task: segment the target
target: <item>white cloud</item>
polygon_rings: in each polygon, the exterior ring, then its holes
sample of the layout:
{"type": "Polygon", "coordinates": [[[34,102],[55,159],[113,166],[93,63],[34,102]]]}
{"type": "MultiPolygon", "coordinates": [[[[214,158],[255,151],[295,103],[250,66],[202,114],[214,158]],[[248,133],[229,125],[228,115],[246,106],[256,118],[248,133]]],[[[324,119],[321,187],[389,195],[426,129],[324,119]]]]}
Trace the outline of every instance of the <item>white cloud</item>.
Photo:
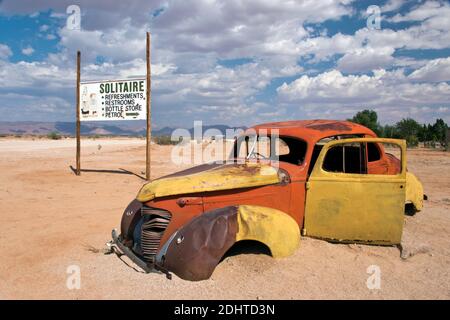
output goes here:
{"type": "MultiPolygon", "coordinates": [[[[303,21],[319,22],[328,19],[337,19],[351,12],[345,1],[305,2],[300,4],[285,0],[248,2],[234,1],[170,1],[162,14],[152,20],[148,18],[148,8],[144,23],[136,24],[136,15],[131,20],[126,14],[129,9],[123,8],[120,19],[115,19],[114,27],[107,27],[103,20],[109,14],[117,14],[118,10],[100,9],[98,4],[80,4],[82,15],[82,31],[68,30],[64,27],[59,30],[61,53],[49,55],[47,62],[63,70],[74,65],[75,50],[82,50],[83,78],[125,77],[145,74],[145,31],[152,30],[152,49],[154,98],[168,115],[178,114],[181,107],[194,115],[201,105],[210,117],[233,117],[238,120],[244,111],[237,112],[238,106],[248,114],[255,111],[259,104],[252,101],[254,95],[263,89],[275,77],[296,75],[303,70],[297,63],[299,53],[298,42],[309,36],[302,26],[303,21]],[[237,59],[243,56],[254,58],[254,62],[237,68],[216,67],[217,59],[237,59]],[[106,63],[95,64],[97,57],[105,57],[106,63]],[[91,17],[94,10],[103,10],[101,16],[91,17]],[[220,107],[221,112],[212,112],[212,106],[220,107]]],[[[159,3],[152,3],[152,8],[164,6],[159,3]]]]}
{"type": "MultiPolygon", "coordinates": [[[[255,63],[249,63],[233,69],[229,69],[224,67],[217,67],[209,72],[205,73],[175,74],[171,72],[164,73],[159,77],[155,77],[154,83],[159,105],[169,106],[181,103],[183,107],[182,112],[186,112],[196,120],[199,115],[207,116],[210,121],[220,122],[220,120],[231,119],[241,124],[250,119],[244,119],[244,116],[254,114],[257,110],[257,105],[251,102],[246,99],[257,93],[268,84],[272,76],[270,70],[262,68],[255,63]]],[[[163,116],[172,118],[180,113],[181,109],[166,109],[163,116]]]]}
{"type": "Polygon", "coordinates": [[[389,12],[397,11],[399,9],[404,5],[406,1],[402,0],[388,0],[385,5],[382,6],[380,10],[381,10],[382,13],[389,12]]]}
{"type": "Polygon", "coordinates": [[[343,5],[342,1],[305,1],[301,2],[288,0],[268,1],[240,1],[236,0],[224,1],[216,1],[203,0],[199,1],[170,1],[166,12],[155,18],[152,26],[158,34],[164,35],[164,47],[172,47],[178,51],[211,51],[227,55],[233,55],[233,53],[251,52],[255,48],[265,49],[271,52],[278,53],[292,50],[291,45],[307,34],[301,26],[303,22],[319,22],[329,19],[338,19],[343,16],[351,13],[351,9],[343,5]],[[284,40],[282,48],[277,47],[284,40]]]}
{"type": "MultiPolygon", "coordinates": [[[[319,22],[329,19],[338,19],[344,15],[351,13],[351,8],[347,5],[348,1],[329,0],[318,2],[314,1],[296,2],[290,0],[268,1],[248,1],[244,2],[236,0],[226,1],[199,0],[187,1],[153,2],[151,6],[142,4],[139,12],[128,13],[130,8],[115,7],[114,14],[121,10],[121,16],[113,19],[114,25],[110,27],[111,8],[104,8],[99,4],[81,3],[82,19],[82,31],[68,30],[64,28],[60,30],[61,46],[72,52],[80,48],[87,62],[93,62],[97,56],[105,56],[113,62],[121,62],[143,57],[145,46],[145,32],[151,29],[153,36],[154,58],[158,62],[176,64],[180,72],[192,72],[192,66],[197,70],[210,70],[218,59],[231,59],[243,57],[258,57],[260,62],[275,69],[283,69],[283,75],[293,75],[301,70],[296,67],[298,56],[302,54],[299,42],[307,37],[308,33],[302,26],[303,21],[319,22]],[[161,14],[153,18],[148,18],[148,12],[157,8],[165,8],[161,14]],[[137,23],[142,12],[146,12],[143,23],[137,23]],[[102,10],[102,14],[93,16],[98,10],[102,10]],[[108,22],[104,24],[106,17],[108,22]]],[[[136,2],[134,7],[139,7],[141,2],[136,2]]]]}
{"type": "Polygon", "coordinates": [[[73,104],[70,103],[65,99],[55,96],[44,96],[42,97],[33,95],[12,93],[6,93],[0,92],[0,99],[2,102],[0,105],[0,111],[3,121],[23,121],[31,119],[38,121],[58,121],[70,119],[74,115],[73,104]]]}
{"type": "MultiPolygon", "coordinates": [[[[426,1],[421,4],[417,6],[412,10],[402,15],[398,14],[389,20],[392,22],[399,22],[410,21],[421,22],[420,26],[412,29],[415,30],[421,30],[426,33],[427,30],[436,35],[437,37],[438,33],[444,32],[448,33],[450,30],[450,19],[447,18],[450,16],[450,3],[443,1],[426,1]]],[[[446,39],[449,40],[448,36],[446,39]]]]}
{"type": "Polygon", "coordinates": [[[431,121],[438,115],[449,121],[450,115],[445,113],[450,97],[450,86],[446,83],[415,83],[410,81],[401,70],[389,72],[381,69],[376,71],[371,75],[362,75],[358,76],[352,75],[345,76],[340,72],[336,70],[325,72],[313,77],[305,75],[289,84],[285,83],[277,89],[281,105],[288,106],[301,106],[308,116],[316,116],[322,113],[332,117],[349,117],[363,108],[371,108],[377,110],[383,121],[391,122],[399,120],[416,110],[421,110],[426,107],[434,112],[418,114],[421,120],[431,121]]]}
{"type": "Polygon", "coordinates": [[[380,30],[371,30],[364,28],[357,30],[354,35],[346,35],[338,33],[330,37],[326,36],[312,37],[306,38],[298,43],[298,50],[300,54],[306,57],[312,55],[310,62],[316,62],[325,61],[336,55],[343,55],[338,62],[338,68],[343,71],[348,72],[359,72],[368,71],[379,68],[388,68],[393,66],[414,65],[411,61],[407,61],[407,58],[400,56],[395,57],[394,55],[397,49],[441,49],[450,47],[450,24],[448,28],[443,24],[443,29],[438,29],[425,25],[429,22],[396,31],[391,29],[383,28],[380,30]]]}
{"type": "MultiPolygon", "coordinates": [[[[350,72],[367,71],[376,68],[388,68],[394,66],[405,65],[403,63],[414,64],[410,61],[406,61],[404,57],[394,56],[395,51],[399,49],[442,49],[450,47],[450,4],[446,2],[427,1],[416,6],[410,11],[402,15],[398,14],[387,21],[393,22],[414,21],[419,22],[409,27],[398,30],[394,30],[383,27],[379,30],[371,30],[364,28],[357,30],[354,35],[346,35],[338,33],[330,37],[326,36],[308,37],[298,43],[299,52],[304,55],[313,55],[312,62],[327,60],[337,54],[345,55],[339,61],[338,69],[350,72]]],[[[390,11],[396,10],[402,6],[401,1],[390,1],[381,10],[390,11]]]]}
{"type": "Polygon", "coordinates": [[[60,91],[61,88],[69,88],[73,87],[74,79],[74,68],[69,66],[64,68],[61,68],[47,62],[27,62],[21,61],[16,63],[12,63],[4,61],[0,61],[0,88],[4,90],[11,91],[19,89],[27,89],[27,91],[36,90],[41,90],[46,92],[46,94],[54,94],[60,91]]]}
{"type": "Polygon", "coordinates": [[[8,15],[19,14],[32,14],[37,12],[48,11],[50,7],[52,10],[51,17],[63,18],[67,18],[66,9],[69,5],[77,4],[81,9],[82,17],[82,24],[84,28],[93,29],[101,29],[114,28],[117,22],[122,20],[125,17],[133,17],[134,25],[139,25],[143,24],[149,20],[149,13],[162,5],[166,1],[151,0],[117,1],[113,4],[109,1],[103,0],[99,1],[85,0],[79,0],[74,2],[73,0],[52,0],[30,1],[4,0],[0,2],[0,9],[3,13],[8,15]]]}
{"type": "Polygon", "coordinates": [[[412,10],[403,15],[398,14],[393,17],[391,21],[393,22],[416,21],[422,21],[434,17],[441,15],[443,9],[444,11],[448,10],[448,5],[444,4],[439,1],[425,1],[424,3],[416,7],[412,10]]]}
{"type": "MultiPolygon", "coordinates": [[[[329,36],[323,26],[304,28],[304,22],[318,23],[354,13],[349,1],[235,0],[224,1],[206,0],[188,0],[116,2],[113,6],[107,1],[91,1],[83,0],[78,2],[82,15],[82,31],[68,30],[64,27],[46,35],[51,29],[41,24],[41,37],[53,40],[57,31],[60,40],[57,53],[51,53],[43,62],[4,62],[12,53],[8,46],[0,45],[0,92],[26,92],[28,104],[35,98],[38,106],[41,97],[64,99],[67,106],[73,105],[75,51],[82,50],[82,79],[95,79],[140,76],[145,73],[145,31],[152,31],[152,49],[153,95],[155,120],[171,124],[202,118],[217,122],[225,120],[236,123],[272,120],[278,117],[334,117],[350,116],[364,105],[380,109],[382,117],[389,119],[399,118],[407,112],[419,112],[429,108],[428,117],[448,112],[448,84],[418,83],[418,81],[441,81],[445,80],[446,63],[441,61],[435,66],[423,60],[394,55],[398,49],[435,49],[448,48],[450,42],[449,5],[436,2],[421,3],[413,8],[410,13],[394,16],[396,20],[420,22],[402,30],[381,29],[377,30],[360,29],[352,35],[339,33],[329,36]],[[299,76],[304,70],[297,62],[312,56],[311,63],[328,60],[336,55],[342,55],[333,68],[337,69],[314,76],[299,76]],[[277,94],[261,103],[257,97],[276,77],[297,76],[297,81],[278,87],[277,94]],[[218,60],[237,59],[250,58],[252,62],[236,67],[228,68],[216,65],[218,60]],[[400,68],[406,66],[417,70],[407,78],[401,69],[388,72],[380,69],[400,68]],[[344,75],[340,72],[353,73],[369,72],[374,69],[379,71],[365,75],[344,75]],[[155,17],[150,16],[159,7],[163,11],[155,17]],[[303,108],[292,112],[294,106],[303,108]]],[[[63,27],[66,16],[65,9],[72,1],[50,0],[26,3],[10,0],[4,0],[0,5],[3,14],[24,13],[28,14],[52,8],[52,20],[57,18],[63,27]]],[[[390,0],[382,8],[382,12],[394,12],[402,6],[402,1],[390,0]]]]}
{"type": "Polygon", "coordinates": [[[354,36],[337,33],[331,37],[323,36],[311,38],[307,38],[299,43],[298,46],[299,52],[303,55],[307,55],[312,54],[315,56],[313,60],[314,61],[326,60],[336,54],[344,54],[351,48],[355,49],[361,47],[360,43],[354,36]]]}
{"type": "Polygon", "coordinates": [[[24,48],[21,50],[22,54],[26,55],[28,56],[33,54],[35,50],[30,46],[26,46],[28,47],[24,48]]]}
{"type": "MultiPolygon", "coordinates": [[[[145,77],[146,71],[146,61],[142,59],[135,59],[133,60],[114,64],[107,62],[100,64],[86,64],[82,66],[82,74],[83,80],[95,80],[107,78],[118,78],[123,79],[128,78],[145,77]]],[[[176,71],[176,66],[172,64],[151,64],[151,71],[152,77],[158,77],[176,71]]]]}
{"type": "Polygon", "coordinates": [[[370,47],[363,47],[347,52],[343,57],[338,60],[337,64],[337,68],[342,71],[351,73],[358,72],[364,72],[369,71],[380,68],[384,68],[391,65],[395,60],[392,56],[395,50],[390,47],[383,47],[375,49],[370,47]]]}
{"type": "Polygon", "coordinates": [[[380,75],[372,77],[365,75],[357,76],[353,75],[345,76],[340,72],[336,70],[322,73],[314,77],[304,75],[290,84],[285,83],[277,89],[281,98],[289,101],[324,102],[328,102],[332,103],[340,101],[351,102],[354,100],[360,102],[371,100],[379,96],[378,88],[380,84],[380,75]]]}
{"type": "Polygon", "coordinates": [[[44,24],[40,26],[39,29],[40,32],[47,32],[45,31],[49,30],[50,26],[46,24],[44,24]]]}
{"type": "Polygon", "coordinates": [[[410,79],[423,81],[434,82],[450,81],[450,57],[444,58],[432,60],[427,63],[422,67],[416,70],[409,75],[410,79]]]}
{"type": "Polygon", "coordinates": [[[8,45],[2,44],[0,42],[0,60],[4,60],[9,58],[12,54],[12,52],[8,45]]]}
{"type": "Polygon", "coordinates": [[[70,30],[64,27],[59,32],[59,36],[61,37],[60,44],[69,52],[81,51],[85,62],[94,62],[97,56],[103,56],[115,62],[119,62],[128,61],[140,57],[145,57],[145,33],[146,31],[145,26],[138,28],[131,26],[131,19],[126,19],[116,26],[117,28],[104,31],[96,30],[91,31],[87,30],[70,30]]]}

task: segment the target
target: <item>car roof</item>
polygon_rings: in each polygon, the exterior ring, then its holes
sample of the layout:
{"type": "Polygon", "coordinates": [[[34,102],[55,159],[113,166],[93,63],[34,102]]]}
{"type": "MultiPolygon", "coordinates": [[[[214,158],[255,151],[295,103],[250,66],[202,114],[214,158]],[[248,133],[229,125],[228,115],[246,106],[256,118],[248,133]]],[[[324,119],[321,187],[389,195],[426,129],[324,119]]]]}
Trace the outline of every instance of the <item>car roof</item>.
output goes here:
{"type": "Polygon", "coordinates": [[[315,120],[300,120],[277,122],[270,122],[256,125],[246,130],[246,134],[255,131],[261,134],[261,130],[266,130],[267,134],[271,134],[273,130],[277,130],[280,136],[291,136],[300,138],[307,141],[312,141],[316,142],[324,138],[336,135],[366,135],[376,137],[376,135],[373,131],[366,127],[349,121],[317,119],[315,120]]]}

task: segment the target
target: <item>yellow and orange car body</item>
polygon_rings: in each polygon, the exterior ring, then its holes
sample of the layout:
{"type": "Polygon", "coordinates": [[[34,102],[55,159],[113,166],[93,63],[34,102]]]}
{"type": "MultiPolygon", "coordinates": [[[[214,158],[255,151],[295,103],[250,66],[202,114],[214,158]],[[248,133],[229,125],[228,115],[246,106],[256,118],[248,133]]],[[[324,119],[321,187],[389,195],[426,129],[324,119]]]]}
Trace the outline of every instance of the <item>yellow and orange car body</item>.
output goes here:
{"type": "Polygon", "coordinates": [[[406,143],[402,140],[377,138],[374,132],[363,126],[346,121],[316,120],[264,123],[251,128],[252,132],[276,133],[279,137],[291,137],[303,140],[306,144],[304,161],[300,164],[278,161],[275,166],[269,161],[264,161],[217,164],[205,164],[146,183],[139,192],[136,199],[125,212],[122,222],[122,235],[116,240],[132,249],[138,236],[143,242],[140,248],[153,248],[152,254],[140,253],[147,264],[165,272],[172,272],[185,279],[200,280],[208,278],[221,258],[234,243],[244,240],[256,240],[266,245],[274,257],[284,257],[293,253],[299,245],[301,231],[304,235],[339,242],[357,242],[388,245],[400,243],[403,227],[405,203],[412,203],[417,211],[422,210],[424,197],[421,183],[406,167],[406,143]],[[334,146],[345,143],[377,143],[381,158],[370,164],[366,174],[337,173],[324,170],[321,165],[328,150],[334,146]],[[328,142],[322,148],[313,167],[310,167],[315,145],[322,139],[338,135],[353,137],[328,142]],[[397,146],[401,153],[401,160],[383,151],[384,142],[397,146]],[[138,222],[146,212],[162,223],[157,231],[151,227],[159,224],[148,218],[139,227],[138,222]],[[144,230],[141,236],[137,235],[137,228],[144,230]]]}

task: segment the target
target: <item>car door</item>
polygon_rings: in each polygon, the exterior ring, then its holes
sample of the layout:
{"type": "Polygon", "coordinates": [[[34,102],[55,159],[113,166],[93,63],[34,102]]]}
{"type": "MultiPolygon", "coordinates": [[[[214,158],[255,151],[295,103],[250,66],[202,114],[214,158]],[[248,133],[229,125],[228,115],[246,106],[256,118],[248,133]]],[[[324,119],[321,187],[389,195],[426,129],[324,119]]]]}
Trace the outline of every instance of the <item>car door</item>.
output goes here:
{"type": "Polygon", "coordinates": [[[322,149],[307,183],[304,231],[305,235],[341,242],[358,242],[378,244],[400,244],[403,226],[406,177],[406,145],[405,140],[373,138],[356,138],[330,141],[322,149]],[[366,147],[369,142],[384,144],[398,149],[398,155],[401,159],[401,168],[393,174],[367,174],[367,166],[366,147]]]}

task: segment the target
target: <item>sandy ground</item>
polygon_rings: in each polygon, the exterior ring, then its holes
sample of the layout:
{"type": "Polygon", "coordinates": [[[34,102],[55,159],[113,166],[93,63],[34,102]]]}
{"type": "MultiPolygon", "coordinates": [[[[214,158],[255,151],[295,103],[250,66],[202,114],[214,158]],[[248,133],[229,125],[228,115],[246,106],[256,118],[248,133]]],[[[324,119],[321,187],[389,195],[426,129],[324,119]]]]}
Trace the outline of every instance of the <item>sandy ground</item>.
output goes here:
{"type": "MultiPolygon", "coordinates": [[[[423,183],[429,198],[423,211],[412,217],[405,217],[403,246],[416,255],[405,260],[401,259],[399,249],[394,247],[334,244],[303,237],[300,247],[292,257],[276,260],[267,255],[240,250],[241,254],[229,256],[220,263],[210,280],[195,283],[181,280],[175,276],[172,281],[159,274],[143,274],[132,269],[114,255],[105,255],[102,251],[112,228],[118,227],[123,210],[144,182],[134,175],[111,172],[85,172],[79,177],[75,176],[69,166],[74,164],[75,141],[71,139],[57,141],[1,138],[0,143],[0,255],[0,298],[5,299],[98,299],[328,299],[450,299],[450,153],[426,150],[408,150],[408,169],[415,173],[423,183]],[[369,275],[366,270],[372,265],[379,266],[381,273],[381,288],[369,290],[366,284],[369,275]],[[66,285],[69,275],[66,271],[73,265],[79,266],[81,274],[81,288],[69,290],[66,285]]],[[[137,139],[82,140],[82,167],[88,169],[113,170],[125,169],[141,175],[145,167],[145,141],[137,139]]],[[[182,169],[170,162],[170,145],[153,147],[152,178],[182,169]]]]}

